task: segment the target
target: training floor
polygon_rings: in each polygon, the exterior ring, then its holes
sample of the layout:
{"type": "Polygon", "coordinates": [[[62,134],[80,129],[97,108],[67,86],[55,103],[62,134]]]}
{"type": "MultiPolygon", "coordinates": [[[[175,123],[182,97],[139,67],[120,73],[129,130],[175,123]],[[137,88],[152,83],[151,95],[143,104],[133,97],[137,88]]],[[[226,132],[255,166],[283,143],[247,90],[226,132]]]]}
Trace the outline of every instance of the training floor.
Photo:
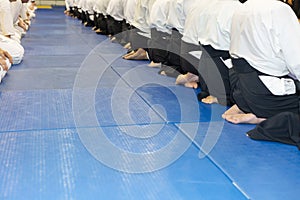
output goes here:
{"type": "Polygon", "coordinates": [[[195,91],[174,84],[175,79],[158,75],[158,69],[148,67],[147,61],[127,61],[120,58],[126,51],[121,45],[109,42],[106,36],[97,35],[79,21],[64,15],[61,7],[37,10],[37,15],[22,42],[26,50],[23,62],[17,66],[13,66],[0,85],[0,199],[52,199],[63,199],[140,200],[144,199],[165,200],[207,200],[238,200],[247,199],[266,200],[299,199],[300,171],[300,154],[296,147],[272,142],[254,141],[248,138],[245,133],[254,127],[253,125],[233,125],[221,119],[221,114],[226,108],[219,105],[205,105],[197,101],[195,91]]]}

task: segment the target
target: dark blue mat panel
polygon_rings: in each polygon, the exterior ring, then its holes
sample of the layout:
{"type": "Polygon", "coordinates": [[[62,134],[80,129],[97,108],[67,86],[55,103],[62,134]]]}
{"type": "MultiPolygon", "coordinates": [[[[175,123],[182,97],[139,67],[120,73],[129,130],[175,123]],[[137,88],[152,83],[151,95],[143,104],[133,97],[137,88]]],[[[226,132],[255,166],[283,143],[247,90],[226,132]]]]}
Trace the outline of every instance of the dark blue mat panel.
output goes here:
{"type": "Polygon", "coordinates": [[[220,115],[227,109],[223,106],[219,105],[209,105],[198,102],[196,91],[192,89],[179,86],[169,86],[161,85],[157,84],[148,84],[136,89],[137,93],[157,112],[167,121],[173,123],[181,123],[202,122],[223,120],[220,115]]]}
{"type": "Polygon", "coordinates": [[[121,57],[117,59],[111,64],[112,68],[117,68],[121,67],[121,68],[123,67],[127,69],[124,69],[124,71],[120,71],[120,72],[125,73],[125,70],[130,70],[130,68],[140,66],[144,66],[149,64],[150,62],[147,60],[126,60],[121,57]]]}
{"type": "Polygon", "coordinates": [[[113,88],[100,88],[95,91],[92,91],[84,89],[78,89],[74,90],[73,97],[73,108],[76,121],[81,127],[98,126],[132,125],[138,124],[143,125],[162,123],[166,122],[132,89],[124,85],[113,88]]]}
{"type": "Polygon", "coordinates": [[[126,53],[126,49],[125,49],[120,45],[116,43],[113,43],[108,39],[105,40],[100,42],[101,43],[96,43],[94,48],[93,49],[93,53],[100,55],[101,57],[107,61],[107,63],[111,64],[113,63],[123,55],[126,53]]]}
{"type": "MultiPolygon", "coordinates": [[[[103,35],[98,35],[89,29],[88,31],[87,29],[87,33],[83,33],[79,35],[81,38],[81,40],[93,48],[97,45],[98,45],[104,41],[107,40],[107,36],[103,35]]],[[[121,49],[121,47],[119,44],[119,48],[121,49]]],[[[78,31],[77,29],[76,32],[78,31]]]]}
{"type": "MultiPolygon", "coordinates": [[[[203,147],[204,141],[211,144],[215,144],[211,152],[208,152],[210,157],[236,184],[252,199],[289,199],[294,200],[299,199],[299,193],[296,185],[299,185],[300,181],[300,168],[298,167],[300,162],[300,157],[298,149],[296,147],[277,143],[251,140],[246,136],[246,132],[255,127],[252,125],[235,125],[225,122],[220,134],[213,131],[220,128],[221,123],[211,124],[213,123],[201,124],[198,134],[195,139],[195,141],[198,145],[203,147]],[[210,124],[212,127],[211,131],[207,131],[210,124]]],[[[187,124],[181,128],[188,135],[191,130],[194,130],[194,125],[190,124],[190,125],[187,124]]]]}
{"type": "MultiPolygon", "coordinates": [[[[20,132],[4,133],[0,134],[0,159],[3,167],[0,168],[0,199],[99,199],[130,199],[134,200],[147,199],[187,199],[191,200],[196,199],[218,199],[222,200],[227,199],[238,200],[245,199],[244,197],[221,172],[207,158],[201,159],[197,158],[198,150],[192,146],[174,163],[168,167],[151,173],[135,174],[123,173],[108,167],[104,165],[89,154],[86,149],[82,144],[75,130],[71,129],[62,129],[64,130],[29,132],[20,132]]],[[[146,165],[152,164],[150,163],[143,163],[146,165]]]]}
{"type": "Polygon", "coordinates": [[[116,72],[120,74],[120,75],[130,86],[135,87],[139,87],[145,85],[153,84],[157,84],[168,87],[169,86],[175,86],[175,78],[164,76],[158,74],[159,69],[157,68],[151,68],[144,64],[140,65],[137,65],[133,67],[117,67],[113,68],[116,72]]]}

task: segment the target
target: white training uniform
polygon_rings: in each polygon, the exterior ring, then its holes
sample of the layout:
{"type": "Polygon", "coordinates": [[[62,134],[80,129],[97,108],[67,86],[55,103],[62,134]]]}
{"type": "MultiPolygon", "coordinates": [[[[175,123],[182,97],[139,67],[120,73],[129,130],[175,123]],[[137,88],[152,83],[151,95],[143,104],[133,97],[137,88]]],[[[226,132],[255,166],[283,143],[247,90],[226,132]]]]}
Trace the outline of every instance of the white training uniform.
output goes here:
{"type": "Polygon", "coordinates": [[[14,35],[15,31],[14,27],[13,26],[13,18],[11,14],[10,2],[7,0],[1,0],[0,3],[0,30],[3,35],[14,35]]]}
{"type": "Polygon", "coordinates": [[[214,1],[210,0],[202,0],[191,12],[187,17],[182,40],[188,43],[197,44],[199,42],[203,45],[211,45],[215,49],[228,51],[230,46],[230,38],[231,24],[233,13],[242,5],[239,1],[231,0],[214,1]]]}
{"type": "Polygon", "coordinates": [[[13,64],[18,64],[22,61],[24,53],[24,48],[17,42],[2,35],[0,35],[0,48],[6,51],[12,56],[13,60],[13,64]]]}
{"type": "Polygon", "coordinates": [[[133,23],[133,27],[134,26],[140,30],[140,31],[142,31],[137,33],[148,38],[151,38],[150,27],[150,11],[153,5],[156,0],[137,0],[137,2],[135,12],[135,19],[133,23]]]}
{"type": "Polygon", "coordinates": [[[67,12],[68,11],[70,11],[70,7],[73,7],[74,5],[74,0],[65,0],[65,4],[67,12]]]}
{"type": "Polygon", "coordinates": [[[107,14],[107,8],[110,1],[111,0],[96,0],[96,1],[93,8],[94,11],[100,14],[103,14],[105,17],[107,14]]]}
{"type": "Polygon", "coordinates": [[[167,28],[167,20],[169,13],[169,9],[170,5],[169,5],[171,0],[157,0],[159,1],[155,1],[150,12],[150,28],[154,28],[158,31],[171,34],[171,30],[168,26],[167,28]]]}
{"type": "Polygon", "coordinates": [[[243,5],[234,15],[232,22],[231,38],[230,53],[232,57],[246,59],[252,67],[263,73],[278,77],[290,74],[300,81],[300,26],[297,18],[290,6],[279,1],[275,0],[249,0],[243,4],[243,5]]]}
{"type": "Polygon", "coordinates": [[[194,4],[196,5],[203,0],[175,0],[177,1],[172,1],[170,2],[169,13],[167,21],[167,25],[169,29],[170,29],[174,28],[178,30],[180,34],[183,34],[185,22],[187,14],[189,14],[190,10],[192,9],[194,4]]]}
{"type": "Polygon", "coordinates": [[[125,0],[110,0],[107,8],[107,14],[114,18],[114,19],[118,21],[122,21],[124,18],[124,12],[123,1],[125,0]]]}
{"type": "Polygon", "coordinates": [[[124,5],[124,16],[126,20],[127,23],[131,25],[134,23],[135,11],[136,6],[137,2],[137,0],[127,0],[122,3],[124,3],[123,7],[124,5]]]}
{"type": "Polygon", "coordinates": [[[20,14],[21,14],[22,6],[22,1],[20,0],[16,0],[18,1],[12,2],[10,4],[11,10],[11,14],[13,18],[13,22],[14,24],[18,23],[18,19],[20,14]]]}

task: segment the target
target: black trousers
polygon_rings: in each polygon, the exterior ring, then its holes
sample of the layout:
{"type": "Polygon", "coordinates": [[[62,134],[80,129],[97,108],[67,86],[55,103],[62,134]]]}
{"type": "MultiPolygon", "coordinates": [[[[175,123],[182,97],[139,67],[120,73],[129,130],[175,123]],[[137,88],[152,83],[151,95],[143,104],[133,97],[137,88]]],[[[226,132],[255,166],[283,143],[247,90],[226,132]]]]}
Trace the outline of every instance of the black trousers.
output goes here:
{"type": "Polygon", "coordinates": [[[247,132],[247,134],[251,139],[260,140],[279,142],[287,144],[296,145],[300,151],[300,120],[299,115],[296,114],[291,112],[284,112],[276,115],[264,121],[257,125],[254,129],[247,132]]]}
{"type": "Polygon", "coordinates": [[[180,58],[181,44],[182,34],[181,34],[175,29],[173,29],[169,40],[169,44],[167,45],[168,55],[167,61],[164,63],[165,65],[174,66],[180,66],[180,58]]]}
{"type": "MultiPolygon", "coordinates": [[[[234,102],[233,97],[233,90],[231,90],[235,87],[231,85],[231,82],[234,83],[234,75],[233,71],[228,69],[221,59],[225,60],[230,58],[229,51],[218,50],[214,49],[211,45],[202,45],[202,55],[198,67],[198,71],[204,79],[207,86],[207,91],[210,95],[215,96],[218,100],[220,104],[225,105],[233,105],[234,102]]],[[[205,88],[202,89],[205,90],[205,88]]]]}
{"type": "Polygon", "coordinates": [[[196,75],[199,75],[197,68],[198,68],[199,62],[199,58],[194,57],[193,55],[189,54],[189,52],[194,51],[201,51],[202,49],[200,45],[197,45],[181,41],[180,61],[180,64],[184,73],[188,73],[188,72],[192,73],[196,75]]]}
{"type": "Polygon", "coordinates": [[[300,18],[300,0],[294,0],[293,3],[292,9],[293,9],[299,20],[300,18]]]}
{"type": "Polygon", "coordinates": [[[109,34],[116,37],[118,41],[120,41],[122,37],[121,34],[122,30],[122,26],[123,20],[121,21],[116,20],[112,17],[111,16],[107,16],[107,22],[108,30],[109,34]]]}
{"type": "Polygon", "coordinates": [[[129,42],[129,35],[130,31],[132,28],[132,27],[128,22],[127,24],[126,20],[123,20],[122,25],[122,37],[121,44],[125,44],[129,42]]]}
{"type": "Polygon", "coordinates": [[[98,13],[97,19],[95,20],[97,24],[97,28],[101,28],[99,29],[103,32],[100,32],[105,35],[108,35],[107,19],[103,14],[99,13],[98,13]]]}
{"type": "Polygon", "coordinates": [[[151,31],[151,39],[148,40],[149,56],[150,60],[155,62],[156,63],[164,63],[166,62],[168,57],[168,53],[167,46],[169,42],[169,37],[171,36],[167,33],[162,32],[158,31],[154,28],[152,28],[151,31]]]}
{"type": "Polygon", "coordinates": [[[240,109],[246,113],[252,113],[261,118],[268,118],[276,115],[283,112],[289,112],[299,114],[299,98],[298,94],[279,96],[273,95],[258,77],[260,75],[266,75],[252,68],[249,63],[243,58],[237,59],[232,59],[233,64],[233,68],[237,75],[237,82],[233,92],[233,97],[236,103],[240,109]]]}
{"type": "Polygon", "coordinates": [[[197,45],[181,41],[181,46],[180,63],[183,73],[188,73],[188,72],[193,74],[198,75],[199,78],[198,85],[202,91],[208,91],[208,88],[202,75],[203,74],[200,74],[198,70],[200,59],[195,57],[188,52],[195,51],[203,51],[201,45],[197,45]]]}
{"type": "Polygon", "coordinates": [[[165,61],[165,62],[162,63],[162,65],[161,69],[159,73],[163,70],[166,75],[176,78],[179,75],[184,73],[181,67],[181,57],[180,59],[181,44],[182,34],[180,34],[178,30],[174,29],[173,28],[171,35],[169,36],[168,43],[166,46],[167,48],[167,57],[165,61]]]}
{"type": "Polygon", "coordinates": [[[146,50],[147,52],[148,50],[148,39],[150,39],[144,36],[139,34],[138,32],[143,32],[136,28],[134,28],[130,30],[129,37],[129,42],[130,40],[132,50],[137,50],[138,48],[142,48],[146,50]]]}

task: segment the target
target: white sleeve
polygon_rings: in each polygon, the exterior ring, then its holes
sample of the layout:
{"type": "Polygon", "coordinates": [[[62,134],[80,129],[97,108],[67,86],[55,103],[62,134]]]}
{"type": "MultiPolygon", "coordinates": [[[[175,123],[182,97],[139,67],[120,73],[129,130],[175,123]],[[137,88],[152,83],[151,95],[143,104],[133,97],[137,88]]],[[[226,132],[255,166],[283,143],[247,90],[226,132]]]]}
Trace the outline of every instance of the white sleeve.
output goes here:
{"type": "Polygon", "coordinates": [[[274,19],[273,24],[277,36],[287,67],[292,75],[296,77],[299,81],[300,79],[300,26],[296,16],[292,10],[288,6],[287,9],[280,9],[280,13],[273,13],[273,16],[275,20],[274,19]]]}

